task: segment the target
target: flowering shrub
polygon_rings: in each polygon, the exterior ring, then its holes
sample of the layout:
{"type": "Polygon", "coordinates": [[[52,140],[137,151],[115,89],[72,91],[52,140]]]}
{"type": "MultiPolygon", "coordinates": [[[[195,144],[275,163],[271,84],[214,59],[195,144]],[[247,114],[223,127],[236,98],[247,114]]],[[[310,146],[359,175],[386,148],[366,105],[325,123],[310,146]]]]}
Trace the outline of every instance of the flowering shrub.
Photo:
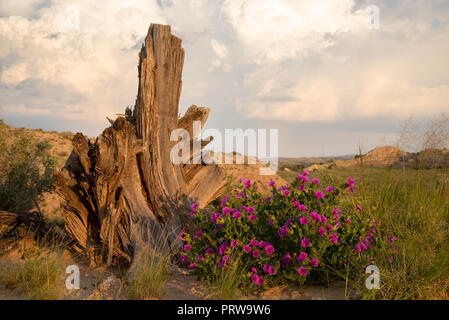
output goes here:
{"type": "Polygon", "coordinates": [[[342,270],[348,266],[359,266],[362,271],[370,260],[370,250],[377,240],[377,233],[375,223],[363,218],[362,208],[359,204],[344,212],[339,207],[341,199],[346,193],[354,191],[354,180],[350,178],[340,186],[322,186],[318,178],[310,179],[309,172],[305,171],[297,177],[292,185],[278,187],[270,180],[271,194],[267,198],[257,191],[257,187],[248,180],[240,179],[240,185],[231,194],[223,197],[213,214],[200,212],[196,203],[192,204],[191,216],[195,219],[197,230],[195,234],[182,233],[179,238],[185,242],[184,249],[179,258],[181,263],[192,269],[203,279],[210,279],[222,269],[227,267],[234,261],[238,261],[241,270],[241,287],[246,290],[260,288],[277,284],[285,281],[303,283],[308,280],[324,280],[326,267],[342,270]]]}

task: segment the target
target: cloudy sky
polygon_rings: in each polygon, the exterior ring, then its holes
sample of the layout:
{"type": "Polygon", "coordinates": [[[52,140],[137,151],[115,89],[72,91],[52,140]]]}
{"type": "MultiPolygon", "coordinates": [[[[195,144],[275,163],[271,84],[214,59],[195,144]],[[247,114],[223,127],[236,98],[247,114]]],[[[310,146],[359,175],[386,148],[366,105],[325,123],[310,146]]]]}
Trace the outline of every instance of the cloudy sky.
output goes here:
{"type": "Polygon", "coordinates": [[[367,148],[394,142],[400,123],[413,115],[418,119],[424,119],[449,110],[449,1],[445,0],[321,0],[126,0],[0,0],[0,116],[10,125],[59,130],[81,131],[91,136],[98,135],[107,125],[106,116],[112,117],[134,103],[137,90],[137,54],[151,22],[172,24],[172,32],[182,38],[186,54],[183,76],[183,89],[180,107],[182,114],[192,103],[213,109],[205,128],[275,128],[279,129],[279,152],[281,156],[322,156],[355,153],[360,142],[367,148]],[[377,5],[380,10],[380,29],[367,28],[368,15],[364,9],[370,5],[377,5]],[[75,21],[79,12],[79,28],[75,21]]]}

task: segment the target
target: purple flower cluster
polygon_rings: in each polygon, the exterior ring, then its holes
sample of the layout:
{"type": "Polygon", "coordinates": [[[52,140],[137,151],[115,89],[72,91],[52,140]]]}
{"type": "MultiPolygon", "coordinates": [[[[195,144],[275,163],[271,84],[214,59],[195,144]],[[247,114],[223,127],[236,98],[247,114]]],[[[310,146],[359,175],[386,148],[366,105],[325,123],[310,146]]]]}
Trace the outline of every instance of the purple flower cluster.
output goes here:
{"type": "MultiPolygon", "coordinates": [[[[207,277],[218,268],[227,268],[236,261],[230,259],[236,255],[240,255],[239,260],[247,271],[241,273],[242,287],[249,286],[253,289],[277,283],[278,279],[296,277],[302,284],[311,276],[319,275],[315,268],[337,255],[338,264],[349,259],[360,261],[369,256],[368,250],[374,246],[377,232],[374,228],[359,227],[362,218],[356,212],[352,218],[337,208],[341,196],[353,191],[355,182],[353,178],[348,179],[346,191],[334,186],[320,187],[321,181],[317,178],[309,177],[309,173],[305,169],[291,185],[277,186],[272,179],[268,183],[272,193],[267,197],[256,190],[257,186],[247,179],[240,179],[240,186],[224,197],[216,205],[216,212],[209,215],[201,213],[198,203],[191,204],[191,214],[197,223],[195,232],[191,236],[183,231],[178,238],[184,242],[183,251],[179,256],[179,261],[199,275],[207,277]],[[357,240],[355,244],[353,231],[357,240]],[[350,250],[341,250],[346,247],[350,250]]],[[[394,246],[397,238],[394,236],[387,239],[394,246]]],[[[358,204],[355,209],[362,212],[362,207],[358,204]]]]}

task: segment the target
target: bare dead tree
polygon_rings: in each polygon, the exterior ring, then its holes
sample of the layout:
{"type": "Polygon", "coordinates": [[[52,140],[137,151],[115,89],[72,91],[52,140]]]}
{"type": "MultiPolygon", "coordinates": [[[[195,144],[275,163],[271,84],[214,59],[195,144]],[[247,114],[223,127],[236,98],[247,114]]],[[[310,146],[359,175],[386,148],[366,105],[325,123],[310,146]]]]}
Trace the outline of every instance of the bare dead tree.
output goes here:
{"type": "Polygon", "coordinates": [[[127,108],[125,115],[111,121],[111,125],[93,143],[81,133],[76,134],[73,140],[73,151],[63,169],[55,175],[55,185],[57,192],[63,199],[62,207],[67,231],[76,242],[76,249],[87,256],[93,264],[105,263],[112,265],[120,262],[129,265],[138,254],[154,248],[161,238],[166,238],[164,247],[179,247],[178,233],[184,228],[188,228],[191,223],[189,215],[191,203],[198,202],[200,207],[204,207],[221,193],[225,184],[224,176],[218,166],[201,164],[173,164],[170,158],[170,151],[176,142],[169,140],[173,129],[182,128],[190,132],[193,145],[192,121],[200,121],[203,125],[209,116],[210,109],[191,106],[182,118],[178,118],[178,106],[181,93],[184,50],[181,46],[181,39],[171,34],[170,26],[151,24],[139,56],[138,76],[139,84],[137,97],[134,109],[127,108]]]}
{"type": "Polygon", "coordinates": [[[424,164],[431,167],[443,162],[442,166],[445,166],[446,158],[445,153],[442,153],[442,150],[449,147],[449,113],[442,113],[429,119],[419,121],[411,117],[402,124],[397,143],[397,146],[401,149],[419,154],[417,158],[419,165],[424,164]],[[444,159],[437,159],[442,157],[444,159]]]}

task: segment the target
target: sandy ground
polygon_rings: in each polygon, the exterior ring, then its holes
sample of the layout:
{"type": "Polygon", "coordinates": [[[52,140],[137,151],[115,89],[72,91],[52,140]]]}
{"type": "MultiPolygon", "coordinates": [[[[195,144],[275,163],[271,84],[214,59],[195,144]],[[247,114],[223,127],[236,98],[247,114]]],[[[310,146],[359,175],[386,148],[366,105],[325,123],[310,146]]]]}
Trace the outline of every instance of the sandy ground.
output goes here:
{"type": "MultiPolygon", "coordinates": [[[[78,264],[81,276],[79,290],[69,290],[65,288],[62,293],[61,300],[108,300],[125,299],[122,281],[116,273],[102,267],[98,268],[92,268],[82,264],[78,264]]],[[[345,286],[344,282],[335,282],[330,287],[316,286],[289,286],[287,285],[271,288],[259,295],[241,296],[240,299],[257,300],[339,300],[345,299],[345,286]]],[[[194,276],[190,275],[190,270],[180,268],[176,266],[170,266],[171,275],[165,286],[163,297],[164,300],[197,300],[210,299],[214,296],[213,291],[205,282],[199,280],[194,276]]],[[[26,298],[16,292],[0,286],[0,300],[21,300],[26,298]]],[[[67,259],[67,263],[71,263],[67,259]]]]}

